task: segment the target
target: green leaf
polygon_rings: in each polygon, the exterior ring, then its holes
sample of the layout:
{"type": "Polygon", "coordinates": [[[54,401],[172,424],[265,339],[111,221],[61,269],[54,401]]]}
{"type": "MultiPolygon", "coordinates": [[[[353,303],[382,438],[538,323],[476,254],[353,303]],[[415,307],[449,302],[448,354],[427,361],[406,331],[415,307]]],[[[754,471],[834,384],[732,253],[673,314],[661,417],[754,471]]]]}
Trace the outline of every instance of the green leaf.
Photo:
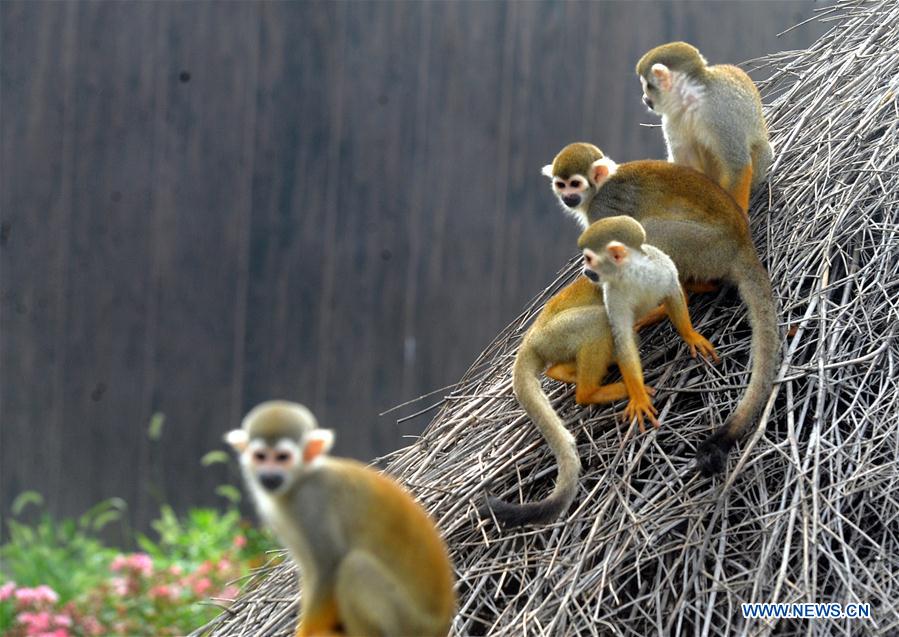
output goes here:
{"type": "Polygon", "coordinates": [[[220,485],[215,490],[216,494],[229,500],[232,504],[236,504],[240,503],[242,496],[241,491],[232,485],[220,485]]]}
{"type": "Polygon", "coordinates": [[[82,528],[93,527],[96,531],[109,522],[120,519],[123,512],[127,510],[127,503],[121,498],[113,497],[102,501],[92,507],[79,518],[79,524],[82,528]],[[105,521],[101,526],[97,527],[97,518],[102,516],[105,521]],[[114,512],[114,517],[110,517],[110,512],[114,512]]]}
{"type": "Polygon", "coordinates": [[[116,510],[108,510],[94,517],[92,524],[93,531],[99,531],[108,524],[120,520],[122,515],[120,511],[116,510]]]}
{"type": "Polygon", "coordinates": [[[151,418],[148,429],[148,436],[150,440],[155,441],[161,439],[162,430],[165,420],[164,414],[160,412],[155,412],[151,418]]]}
{"type": "Polygon", "coordinates": [[[11,509],[14,516],[19,516],[24,508],[29,504],[34,504],[39,507],[43,506],[44,500],[41,494],[35,491],[25,491],[18,495],[13,501],[11,509]]]}
{"type": "Polygon", "coordinates": [[[201,459],[201,464],[204,466],[209,466],[218,463],[228,463],[230,459],[229,455],[225,452],[221,450],[214,450],[205,454],[201,459]]]}

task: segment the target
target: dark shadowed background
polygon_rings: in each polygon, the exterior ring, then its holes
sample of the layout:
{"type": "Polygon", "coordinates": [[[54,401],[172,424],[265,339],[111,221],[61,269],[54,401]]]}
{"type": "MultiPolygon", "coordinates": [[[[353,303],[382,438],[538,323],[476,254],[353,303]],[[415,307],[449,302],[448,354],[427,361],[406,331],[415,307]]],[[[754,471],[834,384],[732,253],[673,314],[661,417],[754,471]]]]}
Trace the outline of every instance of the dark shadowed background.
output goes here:
{"type": "Polygon", "coordinates": [[[338,434],[336,453],[367,459],[385,453],[422,429],[428,416],[396,424],[397,414],[377,416],[391,406],[453,382],[491,339],[574,253],[577,227],[561,215],[539,170],[565,142],[592,140],[618,161],[664,155],[661,134],[642,105],[633,66],[645,49],[670,39],[690,39],[713,62],[739,62],[783,49],[803,48],[823,31],[819,24],[776,35],[812,15],[814,2],[393,3],[21,2],[0,2],[2,24],[0,298],[0,502],[4,514],[15,495],[29,489],[43,493],[52,512],[70,516],[111,495],[127,499],[133,524],[144,529],[163,499],[176,507],[215,502],[214,487],[229,478],[225,466],[201,467],[200,460],[253,404],[276,396],[305,402],[338,434]],[[160,438],[147,436],[154,413],[165,416],[160,438]]]}

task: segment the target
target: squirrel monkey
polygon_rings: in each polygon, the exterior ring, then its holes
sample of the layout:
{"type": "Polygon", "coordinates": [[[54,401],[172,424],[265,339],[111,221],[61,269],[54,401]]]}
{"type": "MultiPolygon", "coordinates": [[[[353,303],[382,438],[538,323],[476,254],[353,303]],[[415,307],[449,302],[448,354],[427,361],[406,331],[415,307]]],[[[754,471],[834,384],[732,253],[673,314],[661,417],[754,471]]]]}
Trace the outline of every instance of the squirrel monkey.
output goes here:
{"type": "Polygon", "coordinates": [[[669,161],[694,168],[706,174],[732,195],[744,213],[748,213],[750,190],[764,180],[773,157],[759,93],[751,78],[740,68],[730,65],[709,65],[696,48],[684,42],[672,42],[654,48],[641,57],[635,68],[643,88],[643,101],[650,110],[661,116],[669,161]]]}
{"type": "Polygon", "coordinates": [[[296,637],[319,635],[388,636],[398,637],[410,635],[444,637],[449,631],[456,603],[452,570],[445,544],[423,508],[400,485],[359,463],[326,456],[333,441],[332,431],[318,428],[314,415],[302,405],[284,401],[262,402],[247,414],[240,429],[229,432],[224,439],[238,452],[244,479],[264,521],[271,526],[298,564],[303,583],[302,607],[296,637]]]}
{"type": "Polygon", "coordinates": [[[745,216],[731,196],[701,173],[682,165],[654,160],[634,161],[618,165],[595,147],[585,144],[573,144],[560,151],[549,169],[554,191],[559,194],[559,181],[570,175],[585,175],[590,182],[577,189],[578,201],[560,199],[583,225],[612,216],[629,215],[643,225],[649,243],[668,255],[677,267],[682,280],[709,281],[720,279],[735,284],[747,308],[752,332],[750,380],[744,396],[722,427],[699,446],[696,466],[705,476],[724,470],[728,453],[748,426],[756,421],[771,393],[778,364],[780,340],[770,280],[756,253],[745,216]],[[596,149],[601,156],[590,161],[591,156],[584,153],[585,146],[596,149]]]}
{"type": "Polygon", "coordinates": [[[564,512],[574,499],[580,467],[575,441],[542,391],[539,376],[549,363],[555,379],[576,382],[575,400],[578,404],[605,403],[628,397],[629,401],[623,415],[628,421],[636,419],[643,432],[645,417],[657,428],[656,412],[643,381],[643,375],[634,335],[634,319],[642,312],[663,302],[673,322],[695,356],[697,352],[718,359],[714,349],[707,340],[693,330],[674,264],[656,248],[645,244],[646,236],[642,227],[631,218],[622,216],[602,219],[583,232],[579,242],[585,261],[584,277],[579,277],[549,300],[523,338],[513,366],[512,385],[516,397],[546,439],[559,464],[557,482],[551,495],[540,501],[520,505],[489,497],[481,512],[486,518],[492,512],[501,524],[508,527],[550,522],[564,512]],[[612,362],[617,362],[624,381],[603,386],[599,386],[612,362]],[[572,371],[566,364],[573,359],[576,363],[572,371]]]}

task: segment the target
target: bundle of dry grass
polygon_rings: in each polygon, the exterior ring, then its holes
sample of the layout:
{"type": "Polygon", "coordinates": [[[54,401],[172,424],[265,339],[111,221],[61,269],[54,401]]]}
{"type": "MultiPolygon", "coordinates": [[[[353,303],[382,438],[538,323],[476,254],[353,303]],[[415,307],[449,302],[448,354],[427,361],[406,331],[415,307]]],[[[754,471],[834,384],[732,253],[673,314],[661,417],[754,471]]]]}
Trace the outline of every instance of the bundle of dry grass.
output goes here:
{"type": "MultiPolygon", "coordinates": [[[[692,360],[668,324],[643,333],[644,366],[664,423],[660,430],[639,436],[616,423],[611,408],[577,408],[570,388],[546,380],[551,401],[577,437],[584,471],[576,504],[559,524],[515,533],[502,532],[474,512],[486,489],[507,499],[535,500],[549,492],[556,473],[552,455],[511,394],[510,368],[520,336],[545,299],[573,277],[579,267],[572,265],[486,350],[454,390],[419,441],[388,458],[387,470],[415,491],[437,519],[452,548],[459,581],[460,606],[454,629],[459,635],[609,635],[769,633],[883,634],[899,632],[899,343],[899,99],[899,4],[886,0],[878,4],[841,3],[825,10],[821,19],[836,21],[834,29],[806,51],[780,54],[759,62],[774,72],[762,88],[772,103],[767,113],[777,157],[768,189],[756,196],[753,207],[755,237],[779,299],[785,339],[778,385],[759,427],[732,454],[727,478],[701,479],[692,472],[694,448],[733,410],[746,381],[750,339],[743,308],[731,290],[699,299],[690,306],[697,329],[716,344],[724,360],[717,367],[692,360]],[[870,602],[872,619],[783,620],[777,624],[741,619],[741,602],[870,602]]],[[[279,566],[201,635],[289,635],[294,625],[295,580],[290,564],[279,566]]]]}

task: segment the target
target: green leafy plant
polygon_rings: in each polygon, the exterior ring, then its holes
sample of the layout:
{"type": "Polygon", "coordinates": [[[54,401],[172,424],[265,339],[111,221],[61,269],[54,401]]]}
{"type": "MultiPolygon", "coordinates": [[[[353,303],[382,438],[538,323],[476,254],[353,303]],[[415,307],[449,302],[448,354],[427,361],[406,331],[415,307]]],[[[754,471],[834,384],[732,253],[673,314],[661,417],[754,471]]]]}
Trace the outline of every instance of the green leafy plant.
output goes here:
{"type": "Polygon", "coordinates": [[[234,507],[222,512],[214,509],[200,508],[189,511],[186,517],[179,519],[171,507],[164,505],[161,509],[161,517],[150,524],[159,537],[156,542],[141,533],[136,539],[140,548],[158,562],[188,569],[214,559],[235,546],[235,538],[241,538],[238,548],[243,559],[253,559],[275,546],[268,534],[257,529],[242,519],[239,511],[234,507]]]}
{"type": "MultiPolygon", "coordinates": [[[[118,520],[126,507],[122,500],[114,498],[99,503],[77,519],[57,520],[44,511],[36,524],[28,525],[13,519],[6,520],[10,540],[0,548],[0,558],[4,579],[14,581],[20,586],[47,585],[58,594],[62,603],[72,599],[80,592],[97,584],[107,575],[109,562],[117,552],[106,547],[94,535],[107,525],[118,520]]],[[[27,491],[14,500],[12,511],[17,517],[29,505],[42,506],[44,500],[37,494],[27,491]]]]}
{"type": "MultiPolygon", "coordinates": [[[[267,560],[266,552],[276,547],[270,536],[242,518],[240,511],[241,491],[231,484],[222,484],[215,491],[228,502],[224,510],[197,508],[180,517],[168,504],[161,505],[159,518],[151,523],[155,538],[144,534],[132,535],[123,524],[123,534],[127,541],[133,540],[143,552],[124,554],[105,545],[97,534],[108,525],[122,520],[127,505],[118,497],[103,501],[76,519],[56,520],[43,509],[43,498],[36,492],[23,492],[12,505],[12,518],[6,521],[10,539],[0,549],[0,633],[5,637],[29,637],[37,634],[58,637],[118,636],[153,637],[181,635],[208,621],[239,594],[235,582],[267,560]],[[31,507],[41,511],[36,523],[25,523],[20,516],[31,507]],[[217,600],[217,606],[207,603],[210,597],[217,600]]],[[[151,442],[158,442],[164,432],[164,414],[155,413],[146,432],[151,442]]],[[[208,452],[200,461],[205,466],[231,462],[231,457],[221,450],[208,452]]],[[[150,491],[161,497],[162,490],[149,484],[150,491]]]]}

